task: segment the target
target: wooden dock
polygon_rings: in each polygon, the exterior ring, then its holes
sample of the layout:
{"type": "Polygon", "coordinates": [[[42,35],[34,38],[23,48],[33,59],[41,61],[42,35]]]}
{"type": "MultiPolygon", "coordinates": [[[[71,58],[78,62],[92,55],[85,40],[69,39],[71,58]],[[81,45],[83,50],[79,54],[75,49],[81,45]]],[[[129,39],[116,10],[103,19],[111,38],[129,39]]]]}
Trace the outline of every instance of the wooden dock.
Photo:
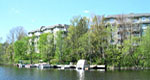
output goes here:
{"type": "MultiPolygon", "coordinates": [[[[58,69],[56,68],[61,69],[76,69],[76,65],[56,65],[42,64],[18,64],[17,66],[20,68],[37,68],[41,69],[50,68],[55,68],[58,69]]],[[[91,65],[90,64],[89,69],[106,69],[106,66],[104,65],[91,65]]]]}

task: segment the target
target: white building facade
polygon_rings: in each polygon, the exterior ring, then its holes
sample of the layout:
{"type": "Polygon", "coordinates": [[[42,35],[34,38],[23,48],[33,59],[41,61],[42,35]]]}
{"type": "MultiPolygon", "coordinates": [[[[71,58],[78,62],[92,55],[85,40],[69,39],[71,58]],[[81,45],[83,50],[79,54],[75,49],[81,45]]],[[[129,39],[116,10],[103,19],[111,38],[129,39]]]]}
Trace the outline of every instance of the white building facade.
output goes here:
{"type": "Polygon", "coordinates": [[[41,34],[46,33],[53,33],[54,35],[54,37],[56,37],[56,33],[59,31],[63,31],[65,33],[69,32],[68,31],[69,25],[63,24],[56,24],[58,25],[48,26],[41,26],[39,29],[28,32],[28,37],[36,36],[34,37],[36,38],[32,41],[32,39],[29,40],[29,42],[35,42],[34,43],[35,52],[38,53],[40,52],[38,48],[38,41],[40,37],[41,34]]]}
{"type": "Polygon", "coordinates": [[[107,16],[105,21],[107,24],[111,24],[113,28],[117,29],[113,31],[112,32],[112,37],[113,41],[110,43],[115,44],[121,44],[124,39],[128,39],[131,36],[142,37],[143,34],[145,34],[145,29],[146,31],[147,27],[150,27],[150,13],[140,13],[136,14],[132,13],[130,14],[125,14],[113,15],[107,16]],[[122,21],[121,19],[122,17],[122,21]]]}

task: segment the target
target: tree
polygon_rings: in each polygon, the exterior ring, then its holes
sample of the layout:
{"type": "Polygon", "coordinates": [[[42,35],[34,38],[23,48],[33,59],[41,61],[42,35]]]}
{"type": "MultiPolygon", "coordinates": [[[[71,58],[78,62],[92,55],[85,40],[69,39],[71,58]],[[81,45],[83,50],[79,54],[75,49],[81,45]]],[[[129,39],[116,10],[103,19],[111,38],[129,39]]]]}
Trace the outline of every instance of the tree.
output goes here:
{"type": "Polygon", "coordinates": [[[90,60],[90,51],[89,51],[91,46],[89,42],[89,34],[91,33],[87,32],[81,36],[78,40],[79,43],[78,52],[81,54],[79,55],[81,60],[82,59],[90,60]]]}
{"type": "Polygon", "coordinates": [[[2,43],[0,43],[0,61],[2,61],[2,57],[3,53],[2,43]]]}
{"type": "Polygon", "coordinates": [[[145,33],[147,34],[143,35],[142,39],[141,40],[140,45],[137,49],[136,51],[136,55],[139,55],[137,57],[139,61],[138,62],[143,66],[149,67],[150,65],[149,61],[150,62],[149,58],[150,60],[150,48],[149,50],[150,45],[149,40],[150,42],[150,35],[149,37],[150,33],[150,28],[148,27],[145,33]]]}
{"type": "Polygon", "coordinates": [[[1,51],[1,57],[0,55],[1,61],[1,63],[5,63],[5,61],[8,61],[7,56],[8,58],[6,51],[9,45],[9,43],[6,42],[2,43],[1,44],[0,51],[1,49],[0,53],[1,51]]]}
{"type": "Polygon", "coordinates": [[[13,62],[14,60],[14,49],[12,44],[9,44],[9,45],[6,50],[6,53],[7,61],[13,62]]]}
{"type": "Polygon", "coordinates": [[[27,57],[28,47],[28,43],[29,39],[26,37],[22,39],[15,42],[14,44],[14,48],[15,56],[14,54],[15,62],[18,62],[20,60],[25,60],[27,57]]]}
{"type": "Polygon", "coordinates": [[[54,41],[55,43],[54,39],[54,35],[53,34],[49,34],[47,37],[48,44],[47,47],[47,51],[48,51],[46,55],[47,55],[47,59],[49,62],[49,64],[54,57],[56,48],[55,50],[55,45],[54,41]]]}
{"type": "Polygon", "coordinates": [[[139,33],[142,34],[139,32],[141,28],[139,25],[140,24],[133,23],[133,19],[127,19],[129,18],[125,15],[119,15],[117,19],[118,21],[118,34],[120,37],[120,45],[118,47],[120,51],[118,52],[120,52],[120,56],[119,65],[118,64],[119,68],[121,66],[134,66],[132,65],[138,66],[139,64],[139,62],[141,58],[138,53],[135,53],[138,47],[139,46],[140,46],[139,44],[141,37],[142,36],[138,37],[136,36],[138,32],[139,33]]]}
{"type": "Polygon", "coordinates": [[[9,31],[8,37],[7,35],[7,40],[10,44],[16,42],[14,41],[20,40],[26,36],[27,34],[23,27],[21,26],[13,28],[9,31]]]}
{"type": "Polygon", "coordinates": [[[7,47],[6,52],[9,57],[8,60],[9,58],[12,63],[14,59],[14,42],[18,40],[20,40],[26,36],[26,32],[23,27],[14,27],[16,28],[12,28],[9,32],[8,36],[7,37],[7,41],[9,44],[8,49],[7,47]]]}
{"type": "Polygon", "coordinates": [[[31,65],[33,62],[33,60],[35,56],[35,46],[34,39],[35,41],[35,37],[34,34],[31,38],[30,36],[29,38],[28,42],[29,40],[28,45],[28,56],[30,60],[31,65]]]}
{"type": "MultiPolygon", "coordinates": [[[[79,59],[82,59],[83,58],[82,54],[83,56],[83,51],[82,53],[81,47],[84,47],[80,45],[83,45],[81,44],[82,40],[80,39],[84,39],[80,37],[86,37],[82,35],[85,35],[87,33],[89,25],[89,20],[85,17],[76,17],[72,19],[71,22],[72,23],[69,28],[68,30],[68,34],[66,38],[66,43],[65,41],[66,45],[66,49],[68,53],[65,54],[68,54],[68,57],[71,62],[75,62],[79,59]]],[[[82,50],[83,49],[85,48],[82,48],[82,50]]]]}
{"type": "Polygon", "coordinates": [[[71,26],[70,26],[68,30],[68,32],[67,36],[65,40],[65,45],[66,43],[65,47],[65,51],[64,49],[66,56],[66,61],[67,61],[70,62],[68,61],[74,62],[78,59],[76,59],[77,54],[75,53],[76,45],[75,46],[76,42],[76,38],[75,35],[76,35],[75,31],[75,27],[71,26]]]}
{"type": "Polygon", "coordinates": [[[63,50],[62,50],[64,45],[64,41],[65,35],[66,35],[64,31],[58,31],[57,34],[55,41],[56,39],[56,45],[55,43],[56,47],[55,56],[56,61],[60,63],[64,62],[62,57],[63,55],[63,50]]]}
{"type": "Polygon", "coordinates": [[[106,26],[104,22],[104,18],[105,19],[102,15],[102,17],[98,16],[94,16],[96,17],[92,18],[93,21],[91,23],[91,29],[90,27],[91,32],[90,39],[91,39],[92,51],[92,57],[94,62],[96,62],[96,64],[107,64],[106,59],[106,55],[107,55],[106,51],[108,48],[110,38],[111,34],[110,35],[110,30],[109,26],[106,26]]]}
{"type": "Polygon", "coordinates": [[[44,59],[44,61],[48,61],[50,64],[50,60],[53,59],[53,58],[55,51],[54,39],[54,35],[51,33],[47,33],[40,35],[40,38],[38,44],[39,42],[39,47],[41,55],[42,55],[42,59],[44,59]]]}

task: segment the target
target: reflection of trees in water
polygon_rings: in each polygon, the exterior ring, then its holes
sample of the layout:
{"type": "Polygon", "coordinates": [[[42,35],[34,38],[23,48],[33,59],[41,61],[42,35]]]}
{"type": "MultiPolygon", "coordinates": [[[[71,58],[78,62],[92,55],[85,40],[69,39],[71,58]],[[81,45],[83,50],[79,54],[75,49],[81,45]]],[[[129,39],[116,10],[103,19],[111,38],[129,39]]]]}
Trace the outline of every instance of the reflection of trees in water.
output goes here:
{"type": "Polygon", "coordinates": [[[85,76],[85,74],[84,70],[77,70],[78,75],[79,79],[80,80],[84,80],[85,76]]]}

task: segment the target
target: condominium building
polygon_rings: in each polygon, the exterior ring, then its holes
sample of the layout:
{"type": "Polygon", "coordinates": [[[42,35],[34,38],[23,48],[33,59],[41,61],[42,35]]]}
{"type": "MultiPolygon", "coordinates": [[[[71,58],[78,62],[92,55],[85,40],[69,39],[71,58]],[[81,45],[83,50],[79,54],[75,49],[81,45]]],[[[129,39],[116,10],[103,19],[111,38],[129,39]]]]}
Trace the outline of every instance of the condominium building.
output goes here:
{"type": "Polygon", "coordinates": [[[32,41],[32,39],[29,40],[29,42],[34,42],[35,52],[38,53],[39,53],[38,45],[38,41],[40,37],[41,34],[46,33],[53,33],[54,35],[54,39],[56,37],[56,33],[59,31],[64,31],[64,36],[66,32],[67,34],[67,32],[69,25],[63,24],[56,24],[58,25],[48,26],[41,26],[39,29],[28,32],[28,37],[36,36],[35,37],[34,41],[32,41]]]}
{"type": "Polygon", "coordinates": [[[144,33],[145,35],[145,30],[146,30],[149,25],[150,27],[150,13],[140,13],[136,14],[132,13],[130,14],[125,14],[113,15],[107,16],[105,22],[108,24],[112,25],[112,39],[111,43],[114,44],[120,44],[124,41],[122,40],[128,39],[133,36],[141,37],[144,33]]]}
{"type": "MultiPolygon", "coordinates": [[[[105,17],[105,23],[113,26],[111,26],[112,31],[111,42],[113,44],[120,44],[126,39],[128,39],[134,36],[138,37],[142,37],[143,35],[144,33],[145,35],[145,31],[149,25],[150,28],[150,13],[140,13],[136,14],[133,13],[129,14],[124,14],[114,15],[110,15],[105,17]]],[[[32,38],[31,40],[30,38],[30,42],[33,41],[31,42],[34,42],[35,50],[38,54],[39,52],[39,50],[37,44],[39,43],[37,43],[41,34],[46,33],[53,33],[55,38],[56,36],[57,31],[64,31],[64,33],[67,33],[69,25],[63,24],[56,24],[58,25],[48,26],[41,26],[39,29],[31,31],[28,34],[28,36],[31,37],[34,35],[36,38],[32,41],[32,38]]]]}

